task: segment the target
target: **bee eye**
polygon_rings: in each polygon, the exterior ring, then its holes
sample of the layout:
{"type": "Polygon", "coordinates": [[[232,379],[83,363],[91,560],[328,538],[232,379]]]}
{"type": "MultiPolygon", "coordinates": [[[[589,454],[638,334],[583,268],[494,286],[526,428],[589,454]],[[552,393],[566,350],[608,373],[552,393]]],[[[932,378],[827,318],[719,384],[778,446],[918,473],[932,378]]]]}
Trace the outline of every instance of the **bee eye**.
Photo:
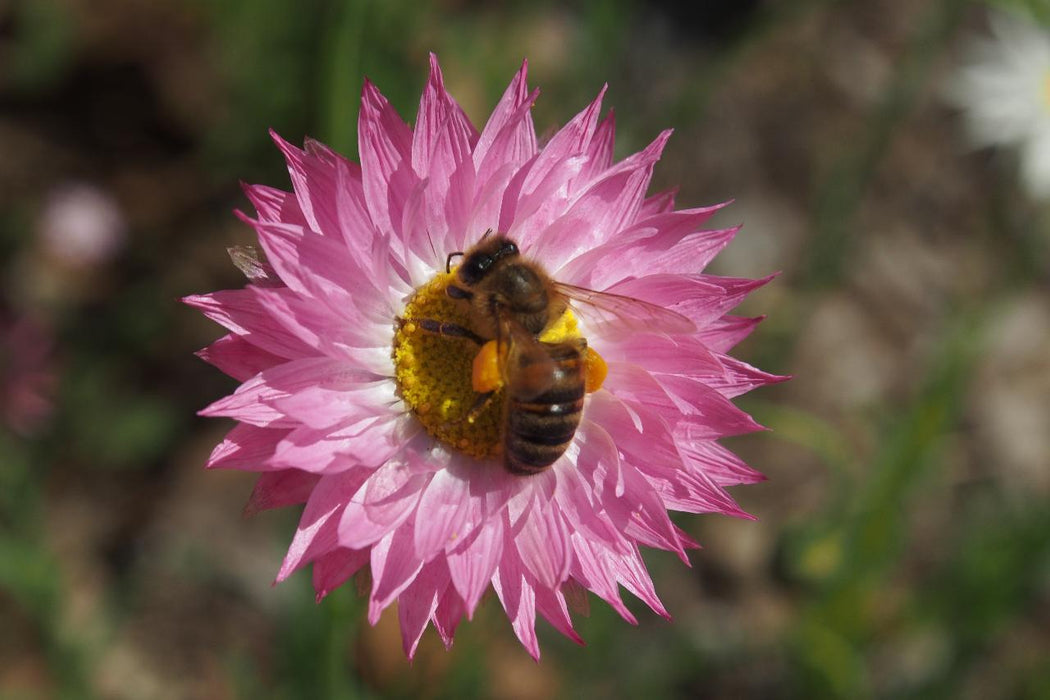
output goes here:
{"type": "Polygon", "coordinates": [[[470,258],[461,266],[460,276],[464,283],[470,284],[478,281],[483,275],[485,271],[493,264],[494,260],[491,256],[485,255],[477,255],[470,258]]]}

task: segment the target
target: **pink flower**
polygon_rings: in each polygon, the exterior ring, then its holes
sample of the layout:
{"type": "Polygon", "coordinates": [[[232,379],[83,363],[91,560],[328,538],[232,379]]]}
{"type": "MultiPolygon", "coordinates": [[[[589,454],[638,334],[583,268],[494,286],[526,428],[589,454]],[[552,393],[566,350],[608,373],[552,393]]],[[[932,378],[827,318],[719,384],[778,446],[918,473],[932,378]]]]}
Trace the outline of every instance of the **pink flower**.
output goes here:
{"type": "Polygon", "coordinates": [[[55,359],[55,339],[52,330],[39,319],[23,315],[10,315],[0,310],[0,426],[8,427],[21,437],[32,437],[44,429],[54,410],[54,398],[58,381],[58,374],[55,359]]]}
{"type": "Polygon", "coordinates": [[[703,223],[722,205],[675,211],[671,192],[645,197],[654,166],[671,132],[665,132],[641,152],[613,163],[613,118],[599,119],[602,94],[540,148],[530,115],[537,93],[528,91],[524,65],[479,133],[445,89],[434,57],[414,128],[407,126],[373,84],[365,83],[359,123],[360,166],[309,139],[303,151],[274,136],[288,163],[294,194],[259,185],[245,187],[258,218],[243,218],[256,229],[266,261],[237,250],[235,259],[252,281],[243,289],[187,297],[187,302],[231,331],[199,354],[243,384],[201,413],[240,421],[209,459],[208,467],[260,471],[249,510],[305,503],[303,515],[277,581],[310,563],[319,599],[365,567],[371,570],[370,622],[397,600],[405,651],[411,657],[430,621],[448,647],[461,618],[470,617],[491,584],[523,646],[537,659],[536,613],[577,642],[565,597],[586,588],[608,602],[629,622],[636,621],[620,597],[620,585],[667,618],[640,554],[641,545],[673,551],[688,565],[685,549],[698,546],[668,518],[667,510],[745,515],[725,487],[763,479],[716,441],[760,427],[729,400],[753,388],[779,380],[725,354],[761,320],[726,315],[745,295],[766,282],[699,274],[738,229],[702,230],[703,223]],[[665,333],[578,318],[580,332],[609,365],[603,388],[588,394],[578,428],[564,453],[549,469],[524,477],[505,470],[498,455],[502,400],[466,420],[474,398],[469,370],[478,345],[416,328],[418,319],[465,323],[444,313],[458,303],[445,293],[458,273],[445,273],[448,254],[468,249],[491,229],[512,238],[558,282],[613,292],[672,309],[692,321],[689,332],[665,333]]]}

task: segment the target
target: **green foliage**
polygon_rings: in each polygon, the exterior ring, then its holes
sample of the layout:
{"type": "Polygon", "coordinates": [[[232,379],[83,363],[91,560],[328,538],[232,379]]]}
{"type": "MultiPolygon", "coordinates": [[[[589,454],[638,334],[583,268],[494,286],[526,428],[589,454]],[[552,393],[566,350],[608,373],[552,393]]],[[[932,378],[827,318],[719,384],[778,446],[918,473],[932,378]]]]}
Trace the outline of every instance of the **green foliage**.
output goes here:
{"type": "Polygon", "coordinates": [[[14,4],[12,21],[21,29],[11,49],[7,69],[11,77],[20,88],[32,91],[42,91],[54,84],[68,66],[71,60],[73,29],[68,15],[59,0],[39,0],[34,2],[22,2],[14,4]]]}

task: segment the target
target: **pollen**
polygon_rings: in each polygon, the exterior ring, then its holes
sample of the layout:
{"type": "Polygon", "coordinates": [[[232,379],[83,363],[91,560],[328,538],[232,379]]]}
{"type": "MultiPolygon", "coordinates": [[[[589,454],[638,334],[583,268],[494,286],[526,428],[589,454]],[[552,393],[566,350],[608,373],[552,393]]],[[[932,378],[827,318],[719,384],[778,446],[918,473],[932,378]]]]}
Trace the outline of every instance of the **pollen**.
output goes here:
{"type": "MultiPolygon", "coordinates": [[[[497,377],[492,383],[496,391],[485,402],[473,386],[474,362],[481,348],[473,339],[424,330],[422,322],[427,321],[432,328],[434,322],[469,328],[470,322],[466,305],[449,297],[445,291],[455,280],[455,270],[450,273],[442,272],[418,289],[405,306],[395,333],[393,352],[396,380],[401,397],[429,434],[449,447],[478,459],[491,458],[501,453],[500,435],[504,394],[497,377]]],[[[579,336],[575,317],[570,310],[549,326],[540,337],[544,342],[558,342],[579,336]]]]}

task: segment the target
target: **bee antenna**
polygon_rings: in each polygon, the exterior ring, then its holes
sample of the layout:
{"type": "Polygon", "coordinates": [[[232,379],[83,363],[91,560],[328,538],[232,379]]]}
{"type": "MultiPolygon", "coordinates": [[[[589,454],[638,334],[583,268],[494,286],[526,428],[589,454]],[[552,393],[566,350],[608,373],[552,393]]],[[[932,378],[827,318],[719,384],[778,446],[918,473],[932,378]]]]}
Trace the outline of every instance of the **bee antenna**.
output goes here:
{"type": "Polygon", "coordinates": [[[463,251],[456,251],[458,252],[453,252],[448,255],[446,261],[446,273],[450,273],[451,269],[451,260],[455,257],[464,255],[463,251]]]}
{"type": "Polygon", "coordinates": [[[440,257],[430,233],[429,229],[425,229],[425,232],[432,251],[436,258],[440,257]]]}

